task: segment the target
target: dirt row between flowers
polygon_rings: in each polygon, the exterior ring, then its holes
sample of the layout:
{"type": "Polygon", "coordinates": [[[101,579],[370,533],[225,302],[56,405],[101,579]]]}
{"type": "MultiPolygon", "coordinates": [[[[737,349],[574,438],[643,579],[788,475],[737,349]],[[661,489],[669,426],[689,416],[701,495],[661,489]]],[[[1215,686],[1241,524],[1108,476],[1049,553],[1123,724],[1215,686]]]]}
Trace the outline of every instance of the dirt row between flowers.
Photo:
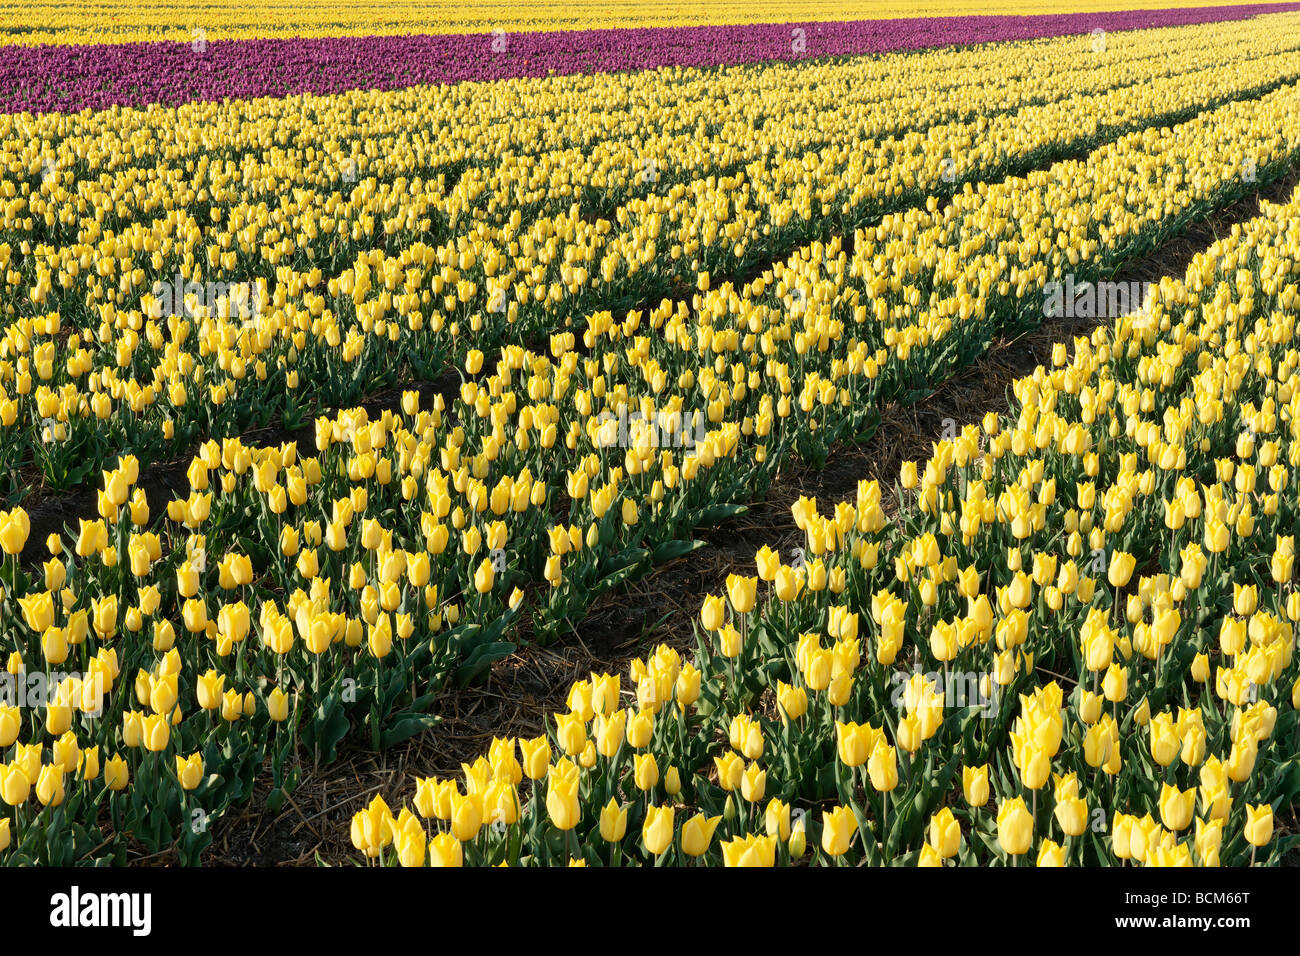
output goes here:
{"type": "MultiPolygon", "coordinates": [[[[923,461],[948,429],[979,422],[987,411],[1007,412],[1011,383],[1049,361],[1054,344],[1088,334],[1106,319],[1056,319],[1027,334],[996,340],[982,356],[914,405],[886,405],[879,428],[867,443],[837,445],[819,471],[793,462],[781,468],[764,501],[752,503],[748,514],[697,534],[708,546],[653,570],[648,576],[598,600],[571,641],[550,647],[528,644],[526,621],[520,628],[520,651],[494,665],[486,684],[462,689],[448,688],[435,706],[441,725],[385,752],[375,753],[348,739],[335,763],[314,771],[306,754],[302,782],[278,816],[265,809],[266,784],[259,783],[251,801],[214,824],[214,840],[203,861],[209,865],[351,865],[361,859],[348,840],[351,814],[378,794],[396,809],[412,796],[414,776],[459,776],[461,766],[486,753],[492,738],[546,734],[546,716],[565,707],[569,685],[595,671],[626,674],[629,661],[661,643],[690,654],[695,648],[695,626],[704,595],[721,593],[728,573],[755,574],[754,553],[766,543],[787,558],[804,536],[795,525],[789,508],[801,495],[816,496],[821,509],[854,496],[859,479],[879,480],[887,513],[897,514],[897,479],[904,461],[923,461]]],[[[1118,281],[1157,281],[1165,275],[1181,276],[1194,255],[1239,224],[1259,214],[1261,201],[1275,202],[1288,197],[1300,181],[1300,168],[1296,168],[1255,193],[1199,220],[1150,255],[1129,264],[1114,277],[1118,281]]],[[[1276,823],[1281,834],[1300,832],[1300,812],[1295,808],[1276,823]]],[[[171,863],[171,853],[129,857],[133,863],[171,863]]],[[[1300,865],[1299,850],[1289,855],[1287,865],[1300,865]]]]}

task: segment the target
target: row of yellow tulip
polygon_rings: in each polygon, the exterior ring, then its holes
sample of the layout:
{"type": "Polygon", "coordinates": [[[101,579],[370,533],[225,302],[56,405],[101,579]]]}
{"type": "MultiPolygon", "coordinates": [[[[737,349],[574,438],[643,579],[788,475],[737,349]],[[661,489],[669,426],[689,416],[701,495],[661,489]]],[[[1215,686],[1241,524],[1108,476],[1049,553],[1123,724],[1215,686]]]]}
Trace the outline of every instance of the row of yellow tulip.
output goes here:
{"type": "MultiPolygon", "coordinates": [[[[515,80],[385,92],[369,92],[91,113],[6,116],[3,160],[34,178],[50,160],[55,171],[86,166],[95,175],[166,162],[167,172],[196,173],[182,167],[210,152],[256,153],[270,141],[285,148],[266,163],[228,175],[222,167],[205,168],[185,185],[223,197],[236,178],[245,196],[276,197],[288,178],[298,188],[340,187],[349,158],[357,169],[382,180],[455,170],[460,163],[482,168],[497,226],[517,207],[569,198],[575,186],[602,189],[639,185],[649,159],[658,162],[659,179],[675,181],[685,171],[734,167],[771,150],[772,143],[756,135],[769,120],[786,136],[778,145],[795,152],[832,140],[842,112],[854,109],[858,135],[871,137],[899,127],[897,116],[906,116],[912,129],[952,119],[1191,71],[1220,62],[1240,62],[1289,47],[1278,31],[1286,17],[1237,24],[1134,31],[1113,38],[1104,54],[1093,54],[1076,38],[889,55],[884,73],[866,69],[862,58],[814,64],[777,64],[515,80]],[[639,122],[640,110],[660,117],[653,131],[639,122]],[[1234,34],[1230,44],[1218,38],[1225,28],[1234,34]],[[402,124],[414,111],[419,125],[402,124]],[[334,152],[356,142],[356,152],[334,152]],[[562,167],[568,177],[551,183],[562,167]]],[[[104,195],[96,182],[78,188],[81,197],[137,214],[141,200],[117,183],[104,195]]],[[[156,196],[161,209],[174,209],[179,183],[156,196]]],[[[56,219],[49,228],[68,227],[56,219]]]]}
{"type": "Polygon", "coordinates": [[[768,866],[809,859],[820,865],[1015,865],[1027,856],[1041,866],[1137,863],[1149,866],[1278,864],[1300,836],[1274,836],[1274,814],[1300,798],[1300,665],[1294,654],[1300,599],[1294,574],[1295,469],[1300,463],[1300,390],[1296,390],[1296,271],[1300,264],[1300,191],[1195,256],[1182,279],[1166,277],[1148,306],[1054,350],[1052,362],[1014,384],[1014,406],[935,444],[930,461],[903,467],[897,518],[885,518],[875,481],[825,517],[810,498],[793,508],[807,539],[806,559],[790,565],[766,546],[756,554],[757,576],[729,575],[724,596],[705,598],[693,662],[664,646],[630,666],[636,706],[623,708],[623,679],[597,673],[573,685],[565,712],[535,740],[499,739],[457,779],[418,779],[409,805],[395,816],[379,797],[352,819],[352,843],[368,857],[393,865],[687,863],[768,866]]]}
{"type": "MultiPolygon", "coordinates": [[[[129,7],[101,2],[0,4],[0,19],[11,25],[0,44],[80,43],[117,43],[168,40],[190,43],[193,28],[203,28],[210,39],[274,37],[480,33],[493,31],[566,30],[878,19],[882,18],[1041,13],[1041,5],[1019,0],[990,3],[971,0],[931,0],[901,3],[891,0],[856,0],[832,5],[815,0],[789,2],[737,3],[732,0],[707,0],[671,10],[656,2],[586,4],[580,9],[556,3],[526,5],[488,0],[439,9],[410,1],[356,4],[345,11],[325,3],[264,3],[255,10],[234,2],[177,3],[149,0],[129,7]]],[[[1165,0],[1072,0],[1065,10],[1079,12],[1231,5],[1248,0],[1193,0],[1174,4],[1165,0]]]]}
{"type": "MultiPolygon", "coordinates": [[[[429,726],[422,712],[444,679],[471,679],[513,647],[507,630],[534,586],[546,589],[532,607],[539,633],[581,617],[594,596],[650,564],[692,548],[678,536],[737,510],[791,453],[814,454],[866,424],[882,379],[934,382],[949,368],[948,352],[978,347],[984,336],[1021,320],[1023,309],[992,281],[974,303],[985,319],[930,328],[924,343],[893,334],[918,319],[900,305],[876,319],[836,284],[855,276],[837,243],[817,243],[744,288],[704,291],[691,309],[671,303],[616,324],[606,312],[589,317],[585,356],[571,331],[553,336],[549,356],[509,346],[489,365],[473,351],[451,416],[406,397],[402,413],[371,422],[362,411],[317,422],[317,457],[301,458],[295,447],[249,448],[236,441],[206,443],[188,472],[192,494],[151,515],[133,459],[104,475],[99,521],[83,521],[69,558],[55,554],[32,583],[12,561],[0,638],[14,650],[7,672],[26,683],[56,666],[73,668],[41,706],[10,711],[11,745],[41,755],[46,742],[78,727],[65,745],[127,753],[115,782],[137,781],[113,806],[137,838],[166,844],[188,800],[209,816],[248,794],[266,752],[273,753],[276,801],[293,785],[293,768],[283,765],[301,719],[303,741],[327,758],[354,718],[382,746],[429,726]],[[172,786],[151,752],[202,759],[194,791],[172,786]],[[133,676],[132,686],[113,689],[120,672],[133,676]],[[808,270],[824,268],[830,277],[809,282],[808,270]],[[873,349],[866,336],[892,340],[873,349]]],[[[1300,125],[1290,88],[1251,103],[1225,106],[1171,130],[1128,136],[1083,162],[1062,163],[1042,174],[972,190],[940,218],[964,246],[1017,195],[1026,205],[1023,221],[996,234],[1035,252],[1020,265],[1040,279],[1058,275],[1082,249],[1094,269],[1107,267],[1239,188],[1234,171],[1204,157],[1256,147],[1261,175],[1300,150],[1300,125]],[[1200,182],[1133,194],[1131,183],[1157,165],[1201,164],[1200,182]],[[1035,209],[1059,209],[1057,223],[1040,223],[1035,209]]],[[[85,816],[103,791],[89,781],[76,787],[58,820],[18,799],[19,858],[68,862],[105,839],[85,816]]],[[[880,242],[932,237],[916,212],[881,224],[880,242]]],[[[19,508],[0,517],[0,546],[16,556],[29,533],[19,508]]],[[[919,266],[942,247],[922,245],[898,261],[919,266]]],[[[34,782],[16,749],[7,771],[34,782]]],[[[205,835],[181,833],[184,852],[197,853],[205,835]]],[[[818,580],[837,593],[848,584],[842,572],[818,580]]]]}
{"type": "MultiPolygon", "coordinates": [[[[40,461],[47,481],[68,486],[124,451],[147,457],[237,430],[276,409],[292,420],[317,402],[344,403],[405,365],[421,376],[436,376],[444,360],[559,324],[576,311],[645,301],[703,270],[742,269],[801,239],[870,222],[883,211],[1137,127],[1275,85],[1300,73],[1300,58],[1283,35],[1246,22],[1215,34],[1200,28],[1135,34],[1108,67],[1052,71],[1057,42],[1009,47],[1010,53],[952,52],[897,59],[901,72],[861,85],[864,61],[815,67],[811,78],[787,67],[765,68],[760,111],[740,120],[748,71],[733,71],[682,112],[681,133],[642,143],[612,122],[609,158],[582,161],[573,146],[517,157],[513,140],[485,140],[454,187],[423,175],[452,158],[431,144],[457,138],[437,132],[481,102],[497,112],[516,106],[489,89],[357,95],[301,103],[287,101],[37,119],[40,136],[15,117],[5,134],[11,169],[38,170],[53,128],[60,131],[50,183],[4,182],[14,243],[2,245],[11,320],[0,348],[0,449],[11,462],[40,461]],[[337,192],[322,204],[319,189],[339,183],[340,137],[364,124],[382,129],[365,147],[378,157],[346,199],[337,192]],[[579,187],[618,197],[638,175],[663,167],[666,188],[643,183],[594,225],[571,203],[579,187]],[[967,68],[950,101],[895,85],[936,65],[967,68]],[[862,134],[886,135],[901,111],[929,127],[850,149],[862,134]],[[433,118],[427,151],[394,125],[424,111],[433,118]],[[291,135],[276,124],[298,125],[297,134],[321,145],[252,156],[291,135]],[[716,137],[689,144],[710,109],[724,112],[716,137]],[[437,222],[457,233],[440,244],[409,240],[437,222]],[[187,132],[173,145],[157,146],[156,130],[173,122],[187,132]],[[977,94],[995,71],[1020,77],[1002,88],[977,94]],[[205,150],[235,150],[241,164],[209,162],[205,150]],[[1175,73],[1163,57],[1171,45],[1186,45],[1175,73]],[[65,233],[66,241],[31,244],[36,235],[65,233]],[[693,156],[668,187],[677,155],[693,156]]],[[[573,82],[546,120],[548,130],[591,127],[577,97],[602,83],[610,115],[628,115],[628,85],[662,103],[679,84],[644,75],[573,82]]],[[[702,91],[708,75],[698,70],[684,86],[702,91]]],[[[537,82],[536,98],[555,97],[554,88],[537,82]]]]}

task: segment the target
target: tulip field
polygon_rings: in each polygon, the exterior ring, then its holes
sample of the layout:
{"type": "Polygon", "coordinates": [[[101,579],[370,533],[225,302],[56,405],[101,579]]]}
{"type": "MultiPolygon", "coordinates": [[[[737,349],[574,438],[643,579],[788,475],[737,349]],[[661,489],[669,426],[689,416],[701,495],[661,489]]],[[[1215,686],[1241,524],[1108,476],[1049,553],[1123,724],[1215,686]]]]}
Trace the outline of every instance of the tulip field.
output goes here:
{"type": "Polygon", "coordinates": [[[107,2],[0,4],[0,799],[0,865],[212,864],[249,812],[324,825],[340,866],[1283,866],[1300,861],[1300,596],[1295,565],[1300,486],[1300,3],[1165,4],[1081,0],[1049,14],[1023,2],[590,4],[360,5],[107,2]],[[691,563],[777,489],[790,491],[801,548],[772,539],[689,594],[690,626],[638,635],[634,652],[551,690],[552,703],[520,724],[486,690],[502,668],[583,645],[595,613],[668,567],[691,563]],[[859,476],[847,500],[820,500],[792,478],[891,435],[888,411],[926,400],[1006,341],[1048,335],[1051,358],[927,440],[925,457],[859,476]],[[450,776],[408,771],[352,792],[357,753],[440,752],[451,699],[485,706],[492,744],[450,776]],[[1247,212],[1179,259],[1167,250],[1229,209],[1247,212]],[[1136,280],[1138,263],[1162,262],[1158,281],[1136,280]]]}

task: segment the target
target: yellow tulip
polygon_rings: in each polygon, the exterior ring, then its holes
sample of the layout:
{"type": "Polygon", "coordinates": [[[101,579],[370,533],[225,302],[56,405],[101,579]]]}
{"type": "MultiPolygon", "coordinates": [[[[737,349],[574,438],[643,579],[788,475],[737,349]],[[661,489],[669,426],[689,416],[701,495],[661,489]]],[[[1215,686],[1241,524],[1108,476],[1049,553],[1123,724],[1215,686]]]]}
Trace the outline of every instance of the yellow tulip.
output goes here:
{"type": "Polygon", "coordinates": [[[1274,824],[1273,813],[1271,805],[1265,803],[1257,805],[1247,805],[1246,809],[1247,815],[1244,832],[1247,841],[1255,848],[1263,847],[1271,840],[1274,824]]]}
{"type": "Polygon", "coordinates": [[[146,749],[152,752],[160,752],[167,748],[170,738],[170,724],[166,715],[152,714],[143,718],[142,733],[142,742],[146,749]]]}
{"type": "Polygon", "coordinates": [[[945,807],[932,815],[928,835],[928,844],[933,847],[943,860],[955,856],[960,848],[962,837],[960,825],[949,808],[945,807]]]}
{"type": "Polygon", "coordinates": [[[64,772],[62,768],[51,764],[42,767],[39,773],[35,789],[38,801],[44,806],[58,806],[62,804],[65,795],[64,786],[64,772]]]}
{"type": "Polygon", "coordinates": [[[1003,801],[999,808],[997,819],[999,845],[1008,855],[1019,856],[1027,852],[1031,844],[1032,836],[1032,819],[1022,797],[1003,801]]]}
{"type": "Polygon", "coordinates": [[[560,830],[572,830],[580,820],[580,810],[578,798],[578,788],[579,780],[577,767],[563,760],[550,772],[546,797],[546,807],[552,823],[560,830]],[[559,769],[566,764],[571,770],[563,770],[559,769]]]}
{"type": "Polygon", "coordinates": [[[707,851],[715,831],[722,818],[721,815],[708,817],[701,813],[692,817],[683,824],[681,836],[683,852],[692,857],[702,856],[707,851]]]}
{"type": "Polygon", "coordinates": [[[492,559],[484,559],[475,572],[474,577],[474,584],[476,591],[480,594],[485,594],[492,590],[495,579],[495,573],[492,559]]]}
{"type": "MultiPolygon", "coordinates": [[[[721,846],[725,867],[771,867],[775,865],[776,840],[772,837],[761,835],[747,835],[724,842],[721,846]]],[[[796,857],[801,856],[802,852],[795,854],[792,849],[792,855],[796,857]]]]}
{"type": "Polygon", "coordinates": [[[177,755],[175,757],[177,778],[183,790],[190,791],[195,790],[202,780],[204,767],[201,754],[196,753],[187,758],[177,755]]]}
{"type": "Polygon", "coordinates": [[[104,767],[105,784],[110,791],[118,792],[126,788],[129,782],[129,767],[125,760],[120,755],[116,755],[107,761],[104,767]]]}
{"type": "Polygon", "coordinates": [[[463,863],[463,850],[462,843],[451,832],[443,832],[431,839],[428,846],[430,867],[461,867],[463,863]]]}
{"type": "Polygon", "coordinates": [[[657,856],[666,851],[673,841],[674,834],[673,807],[648,806],[642,832],[643,841],[646,848],[652,855],[657,856]]]}
{"type": "Polygon", "coordinates": [[[1121,588],[1127,585],[1136,565],[1136,558],[1131,554],[1121,551],[1114,551],[1111,556],[1107,574],[1108,580],[1112,587],[1121,588]]]}
{"type": "Polygon", "coordinates": [[[629,808],[625,806],[620,808],[615,799],[611,798],[601,812],[600,819],[600,832],[603,839],[611,843],[621,841],[625,834],[627,826],[629,808]]]}
{"type": "Polygon", "coordinates": [[[827,812],[823,812],[823,827],[821,845],[824,852],[831,856],[840,856],[847,852],[852,839],[857,831],[857,823],[850,807],[838,806],[827,812]]]}
{"type": "Polygon", "coordinates": [[[726,580],[727,591],[733,608],[737,613],[745,614],[753,610],[756,602],[757,579],[729,574],[726,580]]]}
{"type": "Polygon", "coordinates": [[[1065,857],[1063,848],[1053,840],[1047,839],[1041,843],[1036,863],[1038,867],[1065,867],[1065,857]]]}
{"type": "Polygon", "coordinates": [[[725,610],[722,598],[712,595],[707,595],[704,600],[701,611],[701,622],[706,631],[716,631],[722,626],[725,610]]]}
{"type": "Polygon", "coordinates": [[[987,764],[979,767],[971,767],[963,766],[962,773],[963,796],[967,804],[973,808],[979,808],[984,806],[988,803],[989,795],[989,768],[987,764]]]}
{"type": "Polygon", "coordinates": [[[890,792],[896,787],[898,782],[897,759],[895,749],[882,741],[877,742],[868,760],[868,770],[869,778],[874,789],[880,792],[890,792]]]}

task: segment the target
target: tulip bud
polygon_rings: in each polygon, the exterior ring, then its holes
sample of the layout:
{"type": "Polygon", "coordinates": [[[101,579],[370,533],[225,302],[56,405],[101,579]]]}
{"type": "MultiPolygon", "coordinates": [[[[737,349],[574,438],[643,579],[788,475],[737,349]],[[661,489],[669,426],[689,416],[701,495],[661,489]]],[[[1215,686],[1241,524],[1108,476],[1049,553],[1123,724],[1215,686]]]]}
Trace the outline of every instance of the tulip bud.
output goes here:
{"type": "Polygon", "coordinates": [[[794,826],[788,842],[788,847],[790,854],[792,860],[801,858],[806,850],[806,837],[805,828],[801,818],[794,826]]]}
{"type": "Polygon", "coordinates": [[[676,797],[682,790],[679,771],[676,766],[670,766],[664,776],[664,787],[666,792],[669,796],[676,797]]]}

